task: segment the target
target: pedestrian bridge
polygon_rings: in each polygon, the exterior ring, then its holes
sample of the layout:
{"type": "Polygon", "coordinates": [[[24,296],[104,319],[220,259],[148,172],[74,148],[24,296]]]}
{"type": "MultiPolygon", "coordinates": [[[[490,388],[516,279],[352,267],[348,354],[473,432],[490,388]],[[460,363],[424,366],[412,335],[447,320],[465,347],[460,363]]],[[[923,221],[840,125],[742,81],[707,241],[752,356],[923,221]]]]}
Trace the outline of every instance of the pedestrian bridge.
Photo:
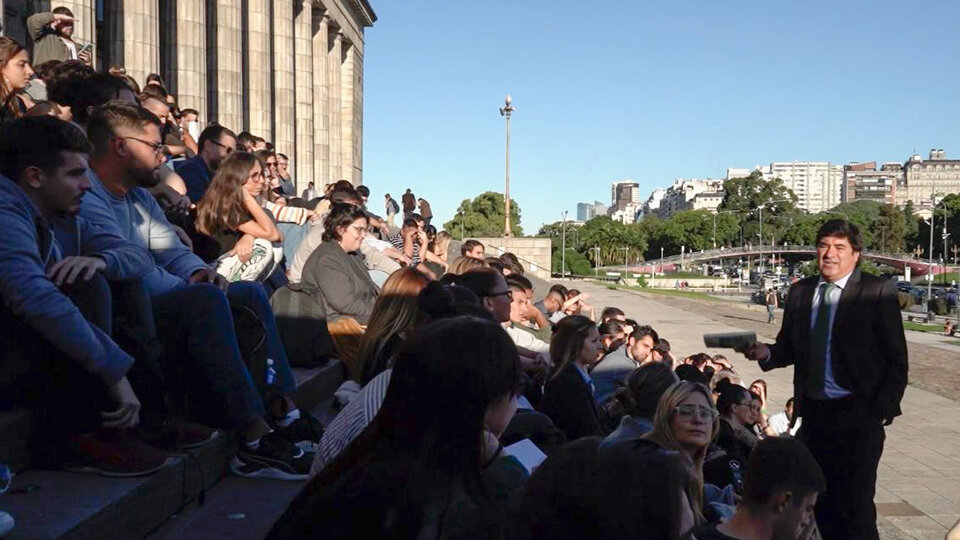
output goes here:
{"type": "MultiPolygon", "coordinates": [[[[725,260],[775,255],[798,255],[812,259],[816,257],[816,250],[813,246],[799,245],[783,245],[779,246],[750,246],[705,250],[651,260],[630,268],[634,273],[673,271],[679,267],[694,264],[716,262],[725,260]]],[[[934,263],[932,269],[926,261],[916,259],[903,254],[888,253],[877,251],[863,251],[862,258],[902,270],[909,265],[912,275],[925,275],[929,273],[938,274],[956,269],[934,263]]],[[[615,265],[610,269],[616,269],[615,265]]]]}

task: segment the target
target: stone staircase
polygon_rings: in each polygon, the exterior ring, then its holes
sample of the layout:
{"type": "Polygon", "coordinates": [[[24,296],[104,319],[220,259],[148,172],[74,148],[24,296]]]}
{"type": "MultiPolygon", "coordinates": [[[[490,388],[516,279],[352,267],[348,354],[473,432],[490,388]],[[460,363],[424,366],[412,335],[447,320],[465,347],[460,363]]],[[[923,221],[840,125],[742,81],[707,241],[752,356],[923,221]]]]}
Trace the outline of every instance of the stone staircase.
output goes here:
{"type": "MultiPolygon", "coordinates": [[[[52,539],[65,540],[106,539],[171,538],[261,538],[304,483],[249,479],[227,476],[228,464],[238,444],[234,437],[226,437],[191,452],[175,455],[173,464],[153,475],[139,478],[117,479],[58,471],[29,469],[28,443],[33,427],[29,411],[19,410],[0,413],[0,460],[18,471],[10,491],[0,497],[0,509],[11,514],[16,521],[16,529],[3,540],[52,539]],[[206,515],[228,507],[250,509],[226,513],[222,520],[233,527],[233,532],[207,530],[202,524],[217,525],[219,521],[207,519],[206,515]],[[194,515],[194,527],[181,528],[188,515],[194,515]]],[[[313,411],[326,424],[333,393],[345,379],[345,369],[339,361],[333,360],[323,367],[310,369],[294,368],[297,389],[293,399],[302,410],[313,411]]]]}

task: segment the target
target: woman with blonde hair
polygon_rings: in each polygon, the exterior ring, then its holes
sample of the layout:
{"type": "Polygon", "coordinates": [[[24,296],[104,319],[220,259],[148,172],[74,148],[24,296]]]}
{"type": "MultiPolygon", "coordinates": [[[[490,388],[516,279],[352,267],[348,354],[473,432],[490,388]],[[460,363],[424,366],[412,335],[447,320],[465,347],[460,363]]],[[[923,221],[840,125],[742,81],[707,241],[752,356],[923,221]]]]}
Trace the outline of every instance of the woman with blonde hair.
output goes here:
{"type": "Polygon", "coordinates": [[[8,37],[0,36],[0,121],[11,120],[23,116],[27,111],[27,106],[18,94],[27,86],[34,72],[31,67],[27,50],[16,41],[8,37]]]}
{"type": "Polygon", "coordinates": [[[654,442],[664,449],[678,452],[683,456],[691,474],[691,483],[687,495],[698,522],[704,522],[703,509],[704,494],[703,466],[710,444],[716,440],[719,432],[719,415],[712,402],[710,390],[704,384],[682,381],[672,386],[661,396],[653,421],[653,430],[644,437],[654,442]]]}
{"type": "Polygon", "coordinates": [[[461,275],[470,270],[477,268],[485,268],[490,266],[483,260],[470,257],[459,256],[447,267],[447,273],[452,274],[461,275]]]}
{"type": "Polygon", "coordinates": [[[406,340],[409,332],[417,325],[419,313],[417,299],[420,292],[426,287],[430,280],[426,275],[412,268],[403,268],[391,274],[384,284],[374,306],[372,315],[361,344],[357,360],[357,364],[362,372],[361,384],[365,385],[378,374],[391,367],[401,347],[406,340]]]}
{"type": "Polygon", "coordinates": [[[217,272],[231,281],[259,281],[269,276],[282,259],[282,250],[273,247],[273,243],[282,242],[282,237],[273,220],[260,205],[256,197],[263,189],[263,167],[254,155],[244,152],[234,152],[222,161],[207,190],[197,207],[196,227],[198,231],[214,238],[220,245],[220,257],[216,260],[217,272]]]}

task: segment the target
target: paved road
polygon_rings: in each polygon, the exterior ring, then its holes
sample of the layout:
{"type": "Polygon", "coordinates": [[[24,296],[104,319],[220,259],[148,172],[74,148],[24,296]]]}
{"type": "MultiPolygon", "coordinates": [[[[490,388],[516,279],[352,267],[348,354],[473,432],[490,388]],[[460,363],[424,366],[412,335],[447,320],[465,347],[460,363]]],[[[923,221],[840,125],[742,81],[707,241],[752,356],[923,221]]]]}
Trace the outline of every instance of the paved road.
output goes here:
{"type": "MultiPolygon", "coordinates": [[[[876,500],[879,513],[878,523],[883,540],[918,539],[942,540],[948,528],[960,518],[960,403],[943,395],[960,390],[960,386],[949,382],[934,388],[938,394],[912,384],[907,389],[902,405],[904,413],[886,431],[887,439],[879,470],[876,500]]],[[[768,382],[771,409],[778,410],[792,394],[792,367],[763,373],[756,364],[729,350],[708,349],[703,346],[702,335],[710,332],[755,331],[764,339],[771,342],[780,325],[767,325],[765,308],[726,303],[720,304],[619,290],[611,290],[602,285],[577,282],[573,286],[594,296],[591,301],[599,313],[603,307],[613,305],[622,308],[630,318],[652,326],[671,343],[673,351],[681,357],[700,352],[725,354],[732,362],[746,384],[760,377],[768,382]]],[[[953,350],[930,346],[931,335],[907,338],[911,361],[911,380],[917,371],[923,371],[927,387],[936,381],[936,366],[960,365],[960,346],[953,350]]]]}

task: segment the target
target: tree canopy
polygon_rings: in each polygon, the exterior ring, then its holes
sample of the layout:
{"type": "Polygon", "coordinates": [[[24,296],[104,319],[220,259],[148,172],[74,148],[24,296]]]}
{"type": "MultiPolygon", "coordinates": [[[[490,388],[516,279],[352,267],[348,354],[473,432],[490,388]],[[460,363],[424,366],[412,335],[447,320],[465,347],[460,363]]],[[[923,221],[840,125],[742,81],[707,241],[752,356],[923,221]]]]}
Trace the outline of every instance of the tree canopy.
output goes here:
{"type": "MultiPolygon", "coordinates": [[[[463,224],[463,236],[468,237],[497,237],[503,234],[505,218],[505,204],[503,194],[490,191],[486,191],[473,199],[463,199],[454,218],[444,224],[444,228],[455,238],[460,238],[461,228],[461,220],[463,224]]],[[[520,223],[521,213],[519,205],[515,199],[511,199],[511,232],[514,237],[524,236],[520,223]]]]}

